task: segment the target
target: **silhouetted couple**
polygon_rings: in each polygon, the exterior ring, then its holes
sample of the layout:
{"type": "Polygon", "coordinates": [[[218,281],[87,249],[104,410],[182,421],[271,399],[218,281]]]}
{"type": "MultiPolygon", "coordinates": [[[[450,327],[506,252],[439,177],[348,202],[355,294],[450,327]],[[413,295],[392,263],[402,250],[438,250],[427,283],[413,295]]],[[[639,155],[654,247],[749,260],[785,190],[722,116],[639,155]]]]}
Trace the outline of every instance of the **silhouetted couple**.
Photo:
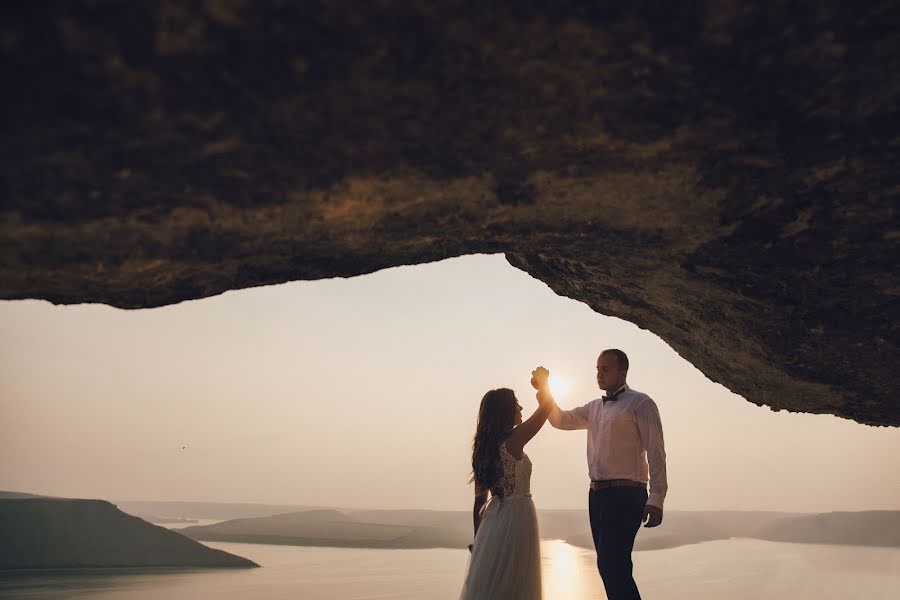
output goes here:
{"type": "Polygon", "coordinates": [[[475,500],[473,514],[475,534],[470,562],[460,599],[469,600],[530,600],[542,597],[538,524],[530,489],[531,463],[523,449],[548,419],[555,428],[567,430],[587,429],[587,453],[590,488],[588,495],[589,520],[597,555],[597,564],[609,600],[640,599],[640,595],[632,575],[632,548],[642,521],[650,528],[661,524],[667,485],[663,434],[657,406],[650,397],[628,387],[626,380],[629,364],[626,354],[618,349],[603,350],[597,361],[597,384],[607,395],[572,410],[561,411],[553,399],[548,383],[549,371],[541,366],[532,372],[532,386],[537,389],[538,408],[526,421],[522,421],[522,409],[511,389],[490,390],[481,401],[473,444],[472,461],[475,500]]]}

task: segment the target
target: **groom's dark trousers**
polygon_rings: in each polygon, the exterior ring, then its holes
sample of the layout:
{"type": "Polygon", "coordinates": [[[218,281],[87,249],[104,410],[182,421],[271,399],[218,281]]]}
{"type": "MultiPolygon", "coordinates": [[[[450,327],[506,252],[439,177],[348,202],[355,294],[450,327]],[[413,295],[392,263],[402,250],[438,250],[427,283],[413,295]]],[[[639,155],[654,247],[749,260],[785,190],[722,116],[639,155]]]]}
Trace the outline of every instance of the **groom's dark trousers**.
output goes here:
{"type": "Polygon", "coordinates": [[[589,491],[589,514],[592,533],[597,555],[597,564],[609,600],[640,600],[640,595],[632,574],[632,563],[631,556],[635,538],[642,522],[645,505],[648,497],[646,488],[638,487],[612,487],[589,491]]]}

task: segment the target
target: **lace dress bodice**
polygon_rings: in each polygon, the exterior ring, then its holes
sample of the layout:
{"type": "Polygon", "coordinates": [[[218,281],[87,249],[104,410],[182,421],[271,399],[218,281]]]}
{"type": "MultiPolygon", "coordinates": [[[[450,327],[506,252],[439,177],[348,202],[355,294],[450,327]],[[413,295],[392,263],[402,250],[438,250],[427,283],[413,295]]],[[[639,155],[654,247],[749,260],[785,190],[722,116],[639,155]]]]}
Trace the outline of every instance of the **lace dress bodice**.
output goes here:
{"type": "Polygon", "coordinates": [[[472,554],[459,600],[542,600],[540,534],[535,506],[530,493],[531,462],[526,455],[520,461],[510,454],[502,442],[499,448],[498,480],[491,490],[492,497],[485,505],[472,547],[472,554]]]}
{"type": "Polygon", "coordinates": [[[500,477],[491,490],[493,497],[530,496],[530,479],[532,471],[532,464],[528,456],[523,453],[523,458],[518,460],[510,454],[504,442],[499,445],[499,461],[500,477]]]}

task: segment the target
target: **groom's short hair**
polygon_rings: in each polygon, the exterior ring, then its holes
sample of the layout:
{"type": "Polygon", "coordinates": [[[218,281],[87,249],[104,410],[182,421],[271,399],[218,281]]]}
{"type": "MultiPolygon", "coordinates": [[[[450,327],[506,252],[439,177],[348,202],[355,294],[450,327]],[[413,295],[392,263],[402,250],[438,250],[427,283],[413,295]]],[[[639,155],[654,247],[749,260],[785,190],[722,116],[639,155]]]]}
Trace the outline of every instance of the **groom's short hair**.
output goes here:
{"type": "Polygon", "coordinates": [[[607,354],[612,354],[616,359],[619,366],[620,370],[627,371],[629,368],[629,360],[625,352],[618,349],[607,349],[601,352],[601,356],[607,354]]]}

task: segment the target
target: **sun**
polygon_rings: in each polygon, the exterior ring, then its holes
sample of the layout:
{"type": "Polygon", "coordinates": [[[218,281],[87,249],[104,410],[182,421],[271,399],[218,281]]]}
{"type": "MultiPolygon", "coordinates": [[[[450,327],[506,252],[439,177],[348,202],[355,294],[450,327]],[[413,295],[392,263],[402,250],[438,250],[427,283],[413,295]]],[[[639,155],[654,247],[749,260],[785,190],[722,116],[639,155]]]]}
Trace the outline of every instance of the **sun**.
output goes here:
{"type": "Polygon", "coordinates": [[[557,375],[550,375],[548,382],[552,394],[554,398],[559,398],[565,395],[569,388],[569,384],[567,380],[557,375]]]}

